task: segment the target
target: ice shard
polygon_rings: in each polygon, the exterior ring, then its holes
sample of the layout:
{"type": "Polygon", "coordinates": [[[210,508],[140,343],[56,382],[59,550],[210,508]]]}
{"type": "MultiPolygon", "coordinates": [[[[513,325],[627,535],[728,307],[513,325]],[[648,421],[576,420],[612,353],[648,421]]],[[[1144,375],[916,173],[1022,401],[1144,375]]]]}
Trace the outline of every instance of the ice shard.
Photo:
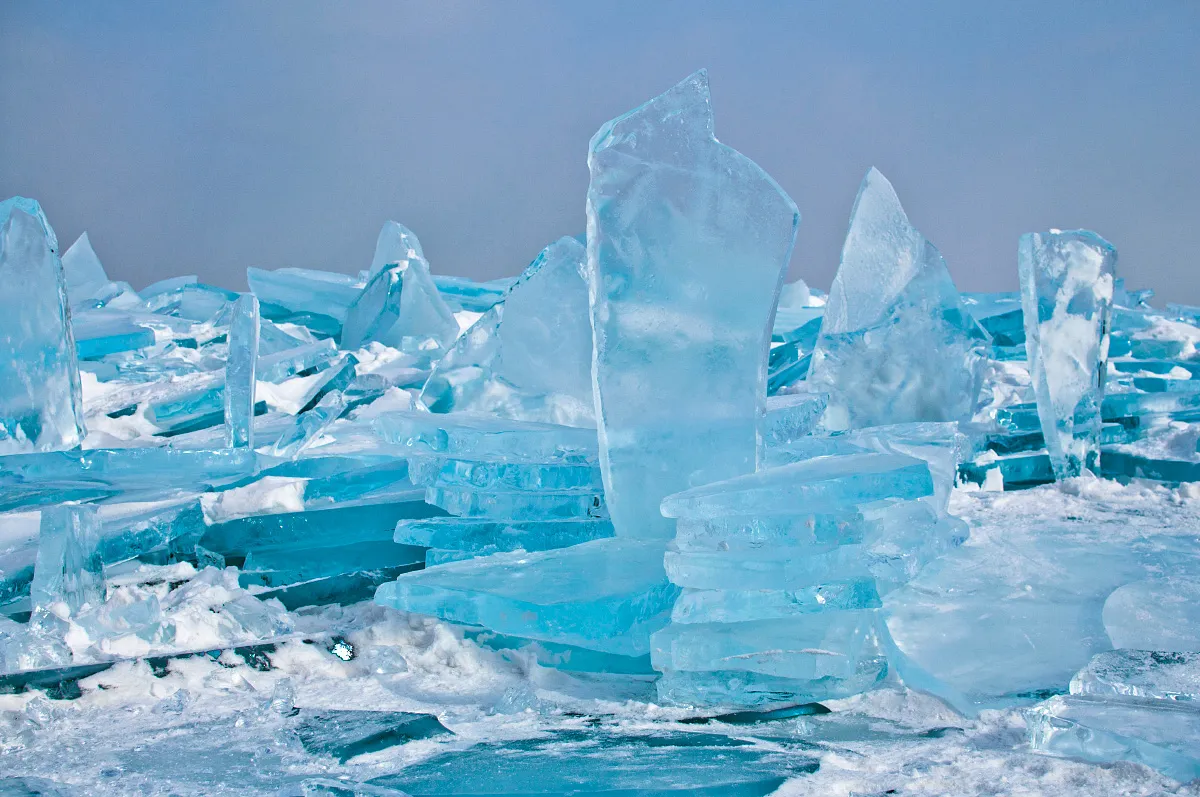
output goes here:
{"type": "Polygon", "coordinates": [[[85,231],[62,256],[62,261],[66,282],[68,297],[72,307],[77,306],[91,298],[109,284],[109,279],[99,259],[91,246],[88,235],[85,231]]]}
{"type": "Polygon", "coordinates": [[[98,607],[103,599],[103,564],[100,548],[100,519],[95,507],[86,505],[59,505],[42,510],[37,556],[30,593],[31,603],[35,611],[49,612],[58,616],[75,615],[87,606],[98,607]]]}
{"type": "Polygon", "coordinates": [[[422,392],[422,401],[437,413],[464,410],[496,413],[514,419],[587,426],[595,424],[591,377],[592,333],[588,317],[588,288],[582,272],[586,264],[586,248],[574,238],[564,237],[544,249],[512,286],[501,303],[490,309],[467,330],[436,366],[422,392]]]}
{"type": "Polygon", "coordinates": [[[368,274],[371,278],[390,265],[404,263],[417,258],[424,260],[423,250],[417,237],[411,230],[395,221],[386,221],[377,239],[376,248],[368,274]]]}
{"type": "Polygon", "coordinates": [[[398,225],[403,232],[395,242],[390,239],[389,226],[384,226],[369,280],[347,309],[340,334],[342,348],[356,349],[374,340],[409,353],[430,356],[440,354],[457,336],[459,329],[452,312],[438,292],[415,235],[398,225]]]}
{"type": "Polygon", "coordinates": [[[1116,589],[1105,601],[1102,615],[1106,632],[1114,647],[1119,648],[1177,653],[1200,653],[1200,579],[1176,576],[1133,582],[1116,589]]]}
{"type": "Polygon", "coordinates": [[[1101,416],[1109,337],[1109,313],[1112,300],[1116,250],[1101,237],[1087,230],[1065,231],[1052,230],[1045,233],[1029,233],[1020,237],[1018,261],[1029,367],[1045,442],[1056,478],[1076,477],[1084,470],[1098,472],[1101,416]]]}
{"type": "Polygon", "coordinates": [[[80,381],[63,269],[55,250],[55,245],[37,203],[27,199],[25,206],[8,201],[0,208],[7,212],[0,215],[0,281],[7,286],[0,321],[0,360],[5,364],[0,373],[0,454],[64,450],[78,445],[84,433],[80,381]]]}
{"type": "Polygon", "coordinates": [[[838,269],[827,302],[808,377],[810,389],[831,394],[824,422],[828,429],[842,429],[910,422],[969,420],[977,408],[990,340],[963,305],[940,252],[910,223],[890,182],[873,167],[864,179],[855,202],[838,269]]]}
{"type": "Polygon", "coordinates": [[[618,536],[668,538],[673,526],[658,513],[661,498],[684,489],[753,472],[761,455],[768,350],[773,313],[800,220],[795,204],[761,168],[714,137],[707,72],[701,70],[646,104],[604,125],[592,138],[588,160],[591,178],[587,202],[588,271],[594,340],[593,375],[605,489],[618,536]]]}
{"type": "Polygon", "coordinates": [[[224,411],[228,446],[234,448],[253,448],[253,424],[255,405],[256,372],[259,332],[259,300],[252,294],[245,294],[235,301],[228,339],[229,345],[224,394],[224,411]]]}

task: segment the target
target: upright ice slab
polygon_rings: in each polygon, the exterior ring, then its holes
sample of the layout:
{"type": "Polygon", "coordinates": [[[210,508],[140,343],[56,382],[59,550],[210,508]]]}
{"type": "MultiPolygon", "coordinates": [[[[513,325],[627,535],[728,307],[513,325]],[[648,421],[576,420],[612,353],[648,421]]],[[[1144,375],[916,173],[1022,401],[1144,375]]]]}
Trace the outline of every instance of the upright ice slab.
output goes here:
{"type": "Polygon", "coordinates": [[[83,435],[80,383],[63,269],[55,250],[56,244],[36,202],[26,199],[24,205],[9,201],[0,206],[0,282],[5,286],[0,313],[0,399],[0,454],[63,450],[77,446],[83,435]]]}
{"type": "Polygon", "coordinates": [[[667,494],[754,471],[759,457],[767,375],[767,357],[773,312],[800,218],[794,203],[755,163],[715,139],[707,75],[703,69],[648,103],[604,125],[592,139],[588,159],[591,178],[588,194],[588,265],[594,346],[593,372],[605,489],[618,536],[667,538],[673,526],[659,514],[659,502],[667,494]]]}
{"type": "Polygon", "coordinates": [[[831,430],[911,422],[969,420],[977,408],[989,343],[988,336],[965,308],[939,251],[910,223],[890,182],[873,167],[864,179],[855,202],[839,268],[832,285],[807,379],[813,389],[831,394],[824,423],[831,430]]]}
{"type": "Polygon", "coordinates": [[[229,346],[224,395],[224,408],[228,447],[236,448],[253,448],[253,424],[255,404],[256,374],[259,334],[259,300],[252,294],[244,294],[234,303],[232,319],[228,336],[229,346]]]}
{"type": "Polygon", "coordinates": [[[1057,479],[1078,476],[1084,469],[1098,472],[1101,414],[1109,335],[1109,313],[1112,300],[1116,250],[1101,237],[1087,230],[1065,231],[1052,230],[1044,233],[1027,233],[1019,241],[1018,262],[1029,367],[1045,441],[1057,479]]]}
{"type": "Polygon", "coordinates": [[[589,320],[588,289],[582,271],[586,265],[586,249],[576,238],[564,237],[544,249],[512,286],[501,303],[493,307],[468,329],[436,366],[422,393],[421,400],[435,412],[468,411],[489,412],[513,419],[584,426],[594,425],[594,404],[591,377],[592,333],[589,320]]]}
{"type": "Polygon", "coordinates": [[[62,259],[69,301],[72,307],[81,304],[95,295],[109,283],[107,275],[90,243],[88,235],[85,231],[63,255],[62,259]]]}
{"type": "Polygon", "coordinates": [[[100,547],[100,519],[95,507],[86,505],[59,505],[42,510],[38,547],[30,598],[35,612],[44,611],[60,616],[78,614],[85,606],[98,607],[103,599],[103,565],[100,547]]]}

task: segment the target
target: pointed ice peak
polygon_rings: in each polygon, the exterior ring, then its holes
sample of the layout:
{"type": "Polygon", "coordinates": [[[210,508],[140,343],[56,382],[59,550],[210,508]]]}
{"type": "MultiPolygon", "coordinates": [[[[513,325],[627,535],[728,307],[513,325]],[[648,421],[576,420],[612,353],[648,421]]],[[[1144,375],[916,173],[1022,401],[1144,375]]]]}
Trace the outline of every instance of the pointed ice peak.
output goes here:
{"type": "Polygon", "coordinates": [[[424,260],[423,250],[417,237],[411,230],[395,221],[386,221],[378,238],[374,255],[368,275],[373,276],[390,264],[403,264],[413,259],[424,260]]]}
{"type": "Polygon", "coordinates": [[[86,230],[63,255],[62,259],[69,300],[72,307],[92,297],[110,281],[90,242],[86,230]]]}
{"type": "Polygon", "coordinates": [[[5,223],[14,209],[21,210],[37,219],[48,240],[50,248],[56,255],[59,251],[57,237],[42,208],[37,200],[19,196],[14,196],[0,202],[0,226],[5,223]]]}
{"type": "Polygon", "coordinates": [[[678,147],[702,146],[714,138],[714,128],[707,70],[700,69],[664,93],[603,125],[590,141],[590,149],[592,153],[614,146],[627,147],[636,154],[639,143],[653,141],[654,148],[670,146],[673,140],[678,147]]]}

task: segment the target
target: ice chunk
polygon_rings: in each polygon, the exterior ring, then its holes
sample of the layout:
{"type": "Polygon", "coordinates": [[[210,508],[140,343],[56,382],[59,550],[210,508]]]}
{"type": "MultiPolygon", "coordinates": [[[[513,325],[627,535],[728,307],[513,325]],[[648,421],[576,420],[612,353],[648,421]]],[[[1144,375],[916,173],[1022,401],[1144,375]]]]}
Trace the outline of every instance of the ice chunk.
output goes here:
{"type": "Polygon", "coordinates": [[[87,505],[60,505],[43,509],[36,563],[29,597],[35,612],[42,611],[62,616],[79,614],[85,607],[97,607],[103,600],[103,564],[100,551],[100,520],[95,507],[87,505]]]}
{"type": "Polygon", "coordinates": [[[313,754],[332,756],[343,763],[356,756],[372,753],[414,740],[451,734],[433,715],[403,712],[330,710],[303,711],[295,730],[306,751],[313,754]]]}
{"type": "Polygon", "coordinates": [[[373,786],[394,788],[417,797],[466,797],[470,795],[619,795],[722,797],[764,797],[775,792],[789,778],[817,771],[818,759],[792,751],[781,752],[746,740],[710,733],[615,734],[602,731],[558,731],[548,737],[479,744],[466,750],[449,751],[405,767],[401,772],[372,779],[373,786]]]}
{"type": "Polygon", "coordinates": [[[1099,460],[1100,409],[1103,398],[1116,251],[1106,240],[1089,231],[1054,231],[1024,234],[1020,239],[1018,259],[1029,365],[1041,423],[1056,478],[1078,476],[1084,469],[1098,472],[1099,460]]]}
{"type": "Polygon", "coordinates": [[[376,602],[405,611],[432,615],[453,623],[482,626],[503,634],[567,644],[623,656],[639,656],[649,652],[649,634],[664,625],[678,589],[668,582],[662,566],[661,543],[617,538],[593,541],[561,549],[529,553],[504,553],[442,565],[402,576],[396,582],[382,586],[376,594],[376,602]]]}
{"type": "Polygon", "coordinates": [[[613,536],[612,523],[604,519],[574,518],[559,520],[541,520],[517,521],[486,518],[435,517],[424,519],[405,519],[397,524],[394,539],[397,543],[449,550],[469,552],[473,554],[520,550],[533,551],[559,548],[613,536]]]}
{"type": "Polygon", "coordinates": [[[459,330],[452,312],[438,292],[415,235],[395,222],[389,222],[382,231],[368,282],[347,308],[340,336],[342,348],[357,349],[372,341],[377,341],[409,353],[429,355],[443,351],[455,339],[459,330]]]}
{"type": "MultiPolygon", "coordinates": [[[[395,544],[389,541],[368,541],[341,545],[318,547],[293,547],[252,550],[246,557],[240,578],[242,584],[253,584],[276,588],[320,578],[368,570],[395,569],[419,569],[425,561],[425,548],[395,544]]],[[[304,544],[304,540],[298,540],[298,544],[304,544]]]]}
{"type": "Polygon", "coordinates": [[[109,279],[90,243],[87,232],[84,232],[62,256],[62,260],[69,302],[72,307],[78,306],[90,299],[109,284],[109,279]]]}
{"type": "Polygon", "coordinates": [[[443,454],[451,457],[518,462],[589,465],[598,462],[596,430],[533,422],[515,421],[478,413],[458,413],[443,415],[412,411],[393,411],[374,419],[374,424],[382,438],[405,452],[443,454]]]}
{"type": "Polygon", "coordinates": [[[891,184],[873,167],[864,179],[855,202],[839,268],[832,285],[808,377],[811,389],[831,393],[824,424],[835,429],[924,421],[969,420],[979,405],[979,397],[990,341],[963,304],[939,251],[909,221],[891,184]]]}
{"type": "Polygon", "coordinates": [[[594,466],[550,463],[530,463],[505,461],[464,459],[451,457],[415,456],[409,458],[411,479],[416,484],[445,487],[458,486],[484,490],[514,491],[561,490],[593,487],[597,493],[602,489],[602,479],[599,468],[594,466]]]}
{"type": "Polygon", "coordinates": [[[576,239],[565,237],[545,248],[511,287],[502,304],[493,307],[459,338],[455,345],[437,365],[422,392],[422,401],[435,412],[466,410],[495,413],[515,419],[589,426],[595,423],[591,371],[592,332],[588,319],[588,288],[581,271],[586,265],[586,249],[576,239]]]}
{"type": "Polygon", "coordinates": [[[868,453],[831,457],[822,457],[763,470],[753,474],[699,487],[663,498],[661,512],[668,518],[704,518],[727,515],[834,512],[858,505],[891,498],[916,499],[932,493],[933,485],[928,468],[924,462],[904,455],[868,453]]]}
{"type": "Polygon", "coordinates": [[[608,515],[603,495],[594,490],[556,491],[483,491],[460,487],[433,486],[426,489],[426,501],[455,515],[470,517],[485,517],[510,520],[550,520],[574,518],[603,518],[608,515]]]}
{"type": "Polygon", "coordinates": [[[768,396],[766,403],[766,417],[763,435],[766,446],[777,446],[793,441],[810,433],[819,423],[827,405],[828,397],[823,394],[800,393],[781,396],[768,396]]]}
{"type": "Polygon", "coordinates": [[[659,515],[659,503],[667,494],[753,472],[760,457],[771,321],[800,218],[794,203],[760,167],[714,138],[707,73],[701,70],[650,102],[604,125],[592,138],[589,155],[588,265],[594,345],[593,371],[605,488],[618,536],[669,538],[673,525],[659,515]]]}
{"type": "Polygon", "coordinates": [[[1183,577],[1169,577],[1131,583],[1116,589],[1104,603],[1103,618],[1105,629],[1114,647],[1131,649],[1180,653],[1200,653],[1200,580],[1183,577]]]}
{"type": "Polygon", "coordinates": [[[1037,751],[1102,763],[1124,760],[1144,764],[1182,782],[1188,782],[1200,776],[1200,711],[1190,705],[1159,701],[1112,701],[1082,696],[1057,696],[1027,711],[1031,745],[1037,751]]]}
{"type": "MultiPolygon", "coordinates": [[[[18,202],[8,213],[0,213],[0,279],[6,287],[5,311],[0,320],[0,358],[5,364],[0,375],[0,454],[70,449],[78,444],[83,436],[81,389],[62,266],[55,252],[55,244],[38,218],[26,212],[18,202]]],[[[33,202],[33,209],[40,215],[40,208],[33,202]]]]}
{"type": "Polygon", "coordinates": [[[224,411],[228,446],[234,448],[253,448],[253,420],[255,409],[256,366],[258,354],[259,322],[259,300],[252,294],[245,294],[235,301],[229,334],[229,353],[227,362],[224,395],[224,411]]]}
{"type": "Polygon", "coordinates": [[[482,313],[504,300],[506,293],[514,282],[513,278],[504,278],[482,283],[465,278],[443,275],[434,275],[433,279],[439,291],[450,305],[455,305],[468,312],[482,313]]]}
{"type": "Polygon", "coordinates": [[[1072,680],[1069,687],[1071,695],[1086,695],[1111,698],[1126,697],[1165,700],[1200,702],[1200,653],[1175,653],[1141,650],[1115,650],[1097,655],[1072,680]]]}
{"type": "Polygon", "coordinates": [[[322,336],[333,336],[339,333],[349,307],[362,293],[363,284],[358,278],[343,274],[295,268],[283,268],[271,271],[254,268],[247,268],[247,280],[251,290],[263,304],[262,314],[270,320],[282,322],[300,322],[322,336]]]}
{"type": "Polygon", "coordinates": [[[271,456],[290,459],[296,459],[308,446],[312,445],[331,424],[339,418],[346,408],[346,399],[341,391],[334,391],[327,394],[311,409],[296,416],[293,424],[289,430],[282,434],[271,449],[271,456]]]}
{"type": "Polygon", "coordinates": [[[15,196],[0,202],[0,227],[6,222],[15,211],[21,211],[35,218],[45,236],[50,249],[55,254],[59,254],[59,247],[57,237],[46,216],[39,202],[33,199],[19,196],[15,196]]]}

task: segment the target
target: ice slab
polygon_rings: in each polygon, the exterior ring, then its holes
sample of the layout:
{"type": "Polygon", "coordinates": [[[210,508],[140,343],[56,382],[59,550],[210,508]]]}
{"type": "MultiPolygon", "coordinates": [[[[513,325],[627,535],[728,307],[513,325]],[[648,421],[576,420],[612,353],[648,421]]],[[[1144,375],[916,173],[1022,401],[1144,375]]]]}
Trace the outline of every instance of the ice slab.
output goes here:
{"type": "Polygon", "coordinates": [[[72,308],[85,303],[109,284],[109,279],[99,259],[91,245],[86,231],[62,254],[62,260],[69,303],[72,308]]]}
{"type": "Polygon", "coordinates": [[[59,254],[59,244],[55,233],[39,202],[34,199],[18,196],[14,196],[0,202],[0,225],[6,223],[15,211],[21,211],[33,217],[37,222],[44,234],[50,249],[55,254],[59,254]]]}
{"type": "Polygon", "coordinates": [[[550,520],[576,518],[607,518],[607,509],[603,495],[593,490],[561,491],[481,491],[468,488],[435,486],[426,489],[425,501],[439,507],[453,515],[511,520],[550,520]]]}
{"type": "Polygon", "coordinates": [[[447,303],[470,312],[483,313],[504,300],[505,295],[513,282],[513,278],[504,278],[481,283],[466,278],[444,275],[433,275],[433,281],[447,303]]]}
{"type": "Polygon", "coordinates": [[[571,518],[562,520],[548,520],[542,519],[526,521],[498,520],[487,518],[435,517],[436,518],[402,520],[397,524],[394,539],[396,543],[472,553],[524,550],[533,551],[562,548],[581,543],[613,536],[612,522],[604,519],[571,518]]]}
{"type": "Polygon", "coordinates": [[[227,440],[227,445],[232,448],[253,448],[253,421],[256,399],[256,365],[258,357],[259,323],[259,310],[258,299],[251,293],[238,298],[233,307],[229,336],[229,349],[223,398],[227,440]]]}
{"type": "MultiPolygon", "coordinates": [[[[397,545],[389,541],[368,541],[321,547],[292,547],[250,550],[241,568],[240,583],[244,586],[251,584],[273,588],[277,588],[317,579],[369,570],[394,569],[418,569],[425,563],[425,548],[407,545],[397,545]]],[[[297,546],[305,545],[306,540],[297,540],[297,546]]]]}
{"type": "Polygon", "coordinates": [[[430,615],[459,624],[483,626],[498,633],[562,643],[624,656],[639,656],[649,652],[649,634],[664,625],[678,589],[669,583],[663,570],[661,542],[618,538],[604,539],[555,550],[526,553],[505,553],[442,565],[406,575],[378,590],[375,601],[400,610],[430,615]]]}
{"type": "Polygon", "coordinates": [[[1145,764],[1183,783],[1200,777],[1200,711],[1190,705],[1161,701],[1140,701],[1132,699],[1112,701],[1083,696],[1057,696],[1027,711],[1031,745],[1037,751],[1100,763],[1110,763],[1121,760],[1145,764]]]}
{"type": "Polygon", "coordinates": [[[1025,234],[1020,239],[1018,260],[1030,371],[1043,431],[1056,478],[1077,477],[1083,470],[1098,471],[1100,420],[1108,347],[1109,312],[1112,299],[1116,251],[1106,240],[1089,231],[1055,231],[1025,234]]]}
{"type": "Polygon", "coordinates": [[[673,525],[659,515],[659,504],[665,496],[698,485],[753,472],[760,457],[771,321],[800,218],[795,205],[769,176],[743,155],[715,140],[707,73],[701,70],[646,104],[604,125],[592,138],[589,155],[588,266],[595,347],[593,369],[605,488],[618,536],[669,538],[673,525]]]}
{"type": "Polygon", "coordinates": [[[1071,680],[1069,687],[1070,694],[1112,698],[1128,697],[1158,700],[1193,702],[1200,701],[1200,654],[1136,650],[1115,650],[1097,655],[1071,680]]]}
{"type": "Polygon", "coordinates": [[[271,448],[271,456],[295,460],[309,446],[313,444],[341,415],[345,411],[347,404],[343,393],[335,390],[326,394],[313,408],[296,416],[290,428],[281,435],[271,448]]]}
{"type": "Polygon", "coordinates": [[[545,248],[509,289],[502,304],[491,309],[465,332],[437,365],[422,392],[422,401],[435,412],[458,410],[489,412],[516,419],[588,426],[595,425],[591,375],[592,330],[588,319],[588,288],[582,272],[586,264],[586,250],[580,242],[567,236],[545,248]]]}
{"type": "Polygon", "coordinates": [[[60,616],[76,615],[82,610],[100,605],[104,596],[103,562],[100,549],[100,520],[95,507],[84,505],[59,505],[42,510],[37,556],[30,592],[31,604],[35,612],[46,612],[60,616]]]}
{"type": "Polygon", "coordinates": [[[761,620],[785,620],[799,615],[830,610],[875,609],[882,605],[873,579],[869,579],[828,583],[812,586],[774,590],[765,588],[745,589],[684,589],[673,607],[671,619],[672,623],[740,623],[761,620]]]}
{"type": "Polygon", "coordinates": [[[682,732],[646,734],[566,730],[539,738],[479,744],[466,750],[448,751],[406,768],[398,773],[373,779],[371,785],[394,788],[414,797],[467,797],[471,795],[519,795],[533,797],[560,795],[599,795],[651,797],[763,797],[774,792],[788,779],[817,771],[818,760],[795,750],[782,751],[748,740],[713,734],[682,732]]]}
{"type": "Polygon", "coordinates": [[[831,394],[825,422],[830,430],[910,422],[969,420],[977,408],[990,342],[959,296],[941,253],[910,223],[890,182],[873,167],[864,178],[854,205],[838,271],[831,288],[807,379],[811,389],[831,394]]]}
{"type": "Polygon", "coordinates": [[[425,486],[468,487],[480,490],[528,491],[594,488],[597,492],[602,490],[602,478],[598,467],[587,465],[570,465],[462,459],[453,457],[410,456],[410,477],[414,483],[425,486]]]}
{"type": "Polygon", "coordinates": [[[7,200],[0,211],[0,281],[9,286],[0,323],[0,359],[6,364],[0,376],[0,454],[70,449],[78,444],[84,435],[81,390],[64,275],[51,235],[37,202],[7,200]]]}
{"type": "Polygon", "coordinates": [[[445,455],[449,457],[496,461],[593,465],[598,461],[596,430],[541,423],[516,421],[479,413],[455,413],[451,415],[441,415],[415,411],[393,411],[379,417],[373,423],[382,438],[404,452],[445,455]]]}
{"type": "Polygon", "coordinates": [[[1105,602],[1102,614],[1105,629],[1114,647],[1119,648],[1177,653],[1200,653],[1200,580],[1186,577],[1167,577],[1125,584],[1112,592],[1105,602]]]}
{"type": "Polygon", "coordinates": [[[766,403],[766,411],[763,435],[765,445],[769,447],[782,445],[796,440],[812,432],[818,425],[826,409],[828,397],[823,394],[800,393],[780,396],[768,396],[766,403]]]}
{"type": "Polygon", "coordinates": [[[810,513],[825,513],[842,511],[858,505],[888,499],[910,500],[932,494],[933,485],[927,465],[920,460],[900,454],[867,453],[821,457],[772,468],[668,496],[662,500],[661,514],[669,518],[703,518],[727,515],[810,513]]]}

